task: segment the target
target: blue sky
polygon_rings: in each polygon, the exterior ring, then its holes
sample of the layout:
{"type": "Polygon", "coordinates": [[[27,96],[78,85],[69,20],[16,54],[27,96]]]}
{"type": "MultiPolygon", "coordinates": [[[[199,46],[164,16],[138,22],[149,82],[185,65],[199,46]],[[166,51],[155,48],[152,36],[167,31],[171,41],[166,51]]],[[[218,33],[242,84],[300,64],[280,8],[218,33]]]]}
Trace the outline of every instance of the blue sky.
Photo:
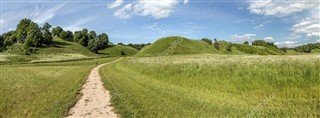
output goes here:
{"type": "Polygon", "coordinates": [[[60,26],[66,30],[76,31],[86,27],[89,30],[94,30],[98,33],[108,33],[110,41],[116,43],[120,42],[127,43],[152,43],[157,39],[162,37],[176,35],[182,36],[194,39],[208,38],[222,40],[239,43],[260,39],[271,41],[280,46],[290,47],[302,44],[309,43],[320,42],[320,20],[319,16],[320,4],[317,0],[300,1],[284,0],[279,1],[269,0],[194,0],[132,0],[128,1],[124,0],[92,0],[88,1],[82,0],[67,1],[47,0],[33,0],[29,1],[19,0],[1,0],[1,33],[15,29],[17,23],[23,18],[29,18],[41,25],[48,21],[53,27],[60,26]]]}

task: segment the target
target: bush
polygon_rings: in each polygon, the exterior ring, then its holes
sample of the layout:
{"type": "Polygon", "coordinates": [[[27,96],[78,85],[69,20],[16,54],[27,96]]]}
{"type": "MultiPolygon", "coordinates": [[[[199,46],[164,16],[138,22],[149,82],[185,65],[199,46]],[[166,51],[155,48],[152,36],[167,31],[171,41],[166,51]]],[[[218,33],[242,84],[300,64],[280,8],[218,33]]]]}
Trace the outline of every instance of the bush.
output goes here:
{"type": "Polygon", "coordinates": [[[210,45],[212,45],[212,40],[211,40],[207,38],[204,38],[200,40],[203,41],[209,44],[210,45]]]}

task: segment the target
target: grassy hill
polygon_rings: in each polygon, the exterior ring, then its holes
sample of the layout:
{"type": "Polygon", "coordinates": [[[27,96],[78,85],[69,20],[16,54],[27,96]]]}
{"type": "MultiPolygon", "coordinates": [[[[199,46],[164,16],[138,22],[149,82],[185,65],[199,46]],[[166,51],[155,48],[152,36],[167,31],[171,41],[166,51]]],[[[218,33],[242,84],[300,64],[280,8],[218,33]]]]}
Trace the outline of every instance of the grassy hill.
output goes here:
{"type": "Polygon", "coordinates": [[[32,48],[33,52],[28,55],[25,55],[25,51],[23,47],[23,44],[18,44],[18,43],[10,47],[11,48],[5,51],[6,52],[1,52],[0,58],[0,62],[13,62],[11,63],[18,62],[47,62],[60,61],[77,60],[94,58],[100,56],[92,52],[78,43],[65,41],[59,38],[54,38],[52,45],[52,46],[43,47],[39,48],[32,48]]]}
{"type": "Polygon", "coordinates": [[[137,55],[140,56],[154,56],[163,55],[182,54],[193,54],[212,53],[216,53],[220,54],[221,52],[215,49],[214,47],[203,41],[187,39],[187,38],[176,36],[172,36],[170,37],[165,37],[158,40],[152,44],[143,48],[137,55]]]}
{"type": "Polygon", "coordinates": [[[134,48],[126,46],[116,45],[114,46],[113,46],[109,48],[103,49],[105,50],[100,50],[99,53],[104,54],[106,54],[110,56],[129,56],[134,55],[139,52],[138,51],[138,50],[134,48]]]}
{"type": "Polygon", "coordinates": [[[219,50],[215,49],[213,45],[209,45],[209,44],[203,41],[197,40],[188,39],[183,37],[173,36],[169,37],[162,38],[153,43],[153,44],[146,47],[141,50],[137,55],[140,56],[152,56],[163,55],[184,54],[201,54],[205,53],[218,54],[248,54],[269,55],[281,55],[285,54],[285,52],[279,49],[274,47],[254,46],[247,45],[241,44],[231,44],[225,41],[218,41],[219,45],[219,50]]]}

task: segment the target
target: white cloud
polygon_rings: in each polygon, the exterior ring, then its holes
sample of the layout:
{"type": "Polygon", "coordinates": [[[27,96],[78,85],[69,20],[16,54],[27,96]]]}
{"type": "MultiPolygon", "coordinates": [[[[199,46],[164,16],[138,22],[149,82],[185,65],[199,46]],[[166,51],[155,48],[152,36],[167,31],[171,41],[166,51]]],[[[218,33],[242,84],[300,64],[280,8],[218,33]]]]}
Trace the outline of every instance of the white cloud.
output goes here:
{"type": "Polygon", "coordinates": [[[265,25],[266,24],[272,22],[270,21],[264,21],[264,22],[254,27],[254,29],[260,29],[264,27],[265,25]]]}
{"type": "Polygon", "coordinates": [[[183,3],[184,4],[186,4],[190,1],[188,0],[184,0],[183,3]]]}
{"type": "Polygon", "coordinates": [[[262,24],[255,26],[254,29],[261,29],[264,25],[265,24],[262,24]]]}
{"type": "Polygon", "coordinates": [[[318,1],[310,1],[305,0],[297,1],[284,1],[266,0],[264,1],[250,0],[248,10],[250,10],[251,13],[263,15],[279,16],[280,17],[289,15],[295,13],[300,12],[304,10],[319,6],[319,5],[318,1]]]}
{"type": "Polygon", "coordinates": [[[113,3],[108,5],[108,8],[115,8],[121,6],[123,2],[123,0],[115,0],[113,3]]]}
{"type": "Polygon", "coordinates": [[[122,19],[127,19],[134,15],[141,16],[147,16],[151,17],[155,19],[159,19],[168,17],[174,10],[176,5],[177,5],[181,2],[183,2],[185,4],[189,3],[188,2],[188,0],[180,1],[182,0],[163,0],[159,1],[151,0],[138,0],[135,2],[129,3],[126,5],[120,8],[115,11],[114,15],[122,19]]]}
{"type": "Polygon", "coordinates": [[[239,42],[250,41],[254,40],[254,37],[258,36],[255,34],[250,34],[238,35],[236,34],[231,36],[231,40],[236,41],[234,42],[239,42]]]}
{"type": "Polygon", "coordinates": [[[264,40],[269,42],[273,41],[273,37],[265,37],[264,40]]]}
{"type": "Polygon", "coordinates": [[[199,29],[199,26],[195,24],[192,22],[185,22],[187,23],[183,23],[184,30],[178,32],[181,32],[178,34],[189,35],[193,33],[198,29],[199,29]]]}
{"type": "Polygon", "coordinates": [[[128,19],[133,15],[131,14],[132,8],[132,4],[128,4],[126,5],[114,12],[114,16],[118,17],[122,19],[128,19]]]}
{"type": "Polygon", "coordinates": [[[295,41],[284,41],[282,42],[275,42],[275,46],[276,45],[280,47],[293,47],[297,46],[297,42],[295,41]]]}
{"type": "Polygon", "coordinates": [[[1,19],[0,21],[0,25],[3,25],[5,22],[6,21],[1,19]]]}
{"type": "Polygon", "coordinates": [[[69,25],[62,28],[65,30],[69,30],[75,32],[73,31],[78,31],[83,29],[82,25],[87,23],[91,21],[93,18],[85,18],[87,19],[82,19],[78,21],[77,20],[74,24],[73,22],[72,25],[69,25]]]}
{"type": "Polygon", "coordinates": [[[320,38],[320,22],[319,24],[320,19],[319,17],[317,18],[306,18],[300,21],[296,24],[292,26],[291,30],[294,32],[292,33],[296,35],[300,34],[304,35],[309,38],[316,37],[316,38],[320,38]]]}
{"type": "Polygon", "coordinates": [[[154,1],[149,1],[139,0],[139,2],[138,3],[134,5],[134,12],[136,15],[145,16],[150,16],[156,19],[164,18],[169,16],[170,13],[174,11],[174,7],[180,2],[177,0],[172,0],[154,1]]]}
{"type": "Polygon", "coordinates": [[[161,27],[160,27],[158,23],[154,23],[156,24],[153,24],[144,28],[149,29],[158,33],[162,34],[166,34],[170,31],[165,29],[161,27]]]}
{"type": "Polygon", "coordinates": [[[38,6],[36,6],[31,19],[35,20],[33,21],[40,24],[42,24],[48,21],[54,17],[58,11],[59,10],[64,6],[65,6],[65,2],[64,4],[61,4],[50,8],[46,8],[42,7],[43,8],[38,8],[38,6]]]}

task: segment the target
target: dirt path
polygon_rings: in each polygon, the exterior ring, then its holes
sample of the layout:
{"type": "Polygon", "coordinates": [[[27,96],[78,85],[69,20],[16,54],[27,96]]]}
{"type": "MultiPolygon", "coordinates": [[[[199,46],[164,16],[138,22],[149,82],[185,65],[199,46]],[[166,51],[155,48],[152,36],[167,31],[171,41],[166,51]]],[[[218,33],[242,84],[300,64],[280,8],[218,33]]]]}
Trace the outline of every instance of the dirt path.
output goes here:
{"type": "Polygon", "coordinates": [[[92,69],[88,77],[86,82],[83,86],[81,92],[83,95],[80,100],[78,100],[74,107],[70,109],[69,113],[70,115],[66,117],[69,118],[103,118],[117,118],[119,117],[116,113],[112,111],[113,107],[111,106],[110,99],[111,97],[108,90],[107,90],[103,87],[103,83],[99,75],[99,68],[107,64],[113,63],[120,60],[121,58],[120,59],[104,64],[102,64],[92,69]]]}

